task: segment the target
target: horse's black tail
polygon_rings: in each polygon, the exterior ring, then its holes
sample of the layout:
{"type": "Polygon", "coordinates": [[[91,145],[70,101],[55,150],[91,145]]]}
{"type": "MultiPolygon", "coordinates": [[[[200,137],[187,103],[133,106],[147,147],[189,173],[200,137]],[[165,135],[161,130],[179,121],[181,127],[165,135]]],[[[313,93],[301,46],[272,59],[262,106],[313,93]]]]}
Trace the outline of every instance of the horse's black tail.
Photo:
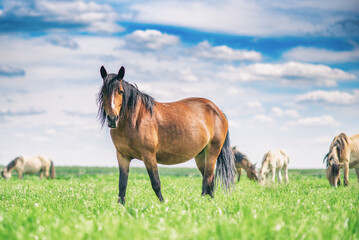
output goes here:
{"type": "Polygon", "coordinates": [[[50,176],[53,180],[56,176],[56,174],[54,165],[52,160],[49,161],[51,161],[50,172],[50,176]]]}
{"type": "Polygon", "coordinates": [[[226,190],[225,191],[229,192],[234,185],[235,183],[235,169],[234,158],[230,144],[229,134],[228,130],[227,133],[226,138],[221,151],[218,157],[216,165],[216,171],[215,178],[216,184],[220,179],[222,187],[226,190]]]}

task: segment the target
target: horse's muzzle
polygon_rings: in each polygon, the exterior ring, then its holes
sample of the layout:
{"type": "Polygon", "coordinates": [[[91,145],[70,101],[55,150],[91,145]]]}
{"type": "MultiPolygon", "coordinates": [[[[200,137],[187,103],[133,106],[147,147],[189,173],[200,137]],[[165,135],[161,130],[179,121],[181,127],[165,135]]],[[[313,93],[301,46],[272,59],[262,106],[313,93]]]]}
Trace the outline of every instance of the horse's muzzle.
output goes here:
{"type": "Polygon", "coordinates": [[[112,116],[108,115],[107,117],[108,127],[112,128],[116,128],[117,127],[117,123],[119,118],[119,116],[112,116]]]}

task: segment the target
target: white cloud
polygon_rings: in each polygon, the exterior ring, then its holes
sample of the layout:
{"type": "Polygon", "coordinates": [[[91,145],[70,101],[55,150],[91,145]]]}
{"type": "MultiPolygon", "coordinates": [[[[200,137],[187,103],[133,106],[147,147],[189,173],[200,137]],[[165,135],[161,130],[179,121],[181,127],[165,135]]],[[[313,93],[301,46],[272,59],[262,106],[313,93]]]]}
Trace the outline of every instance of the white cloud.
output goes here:
{"type": "Polygon", "coordinates": [[[322,115],[324,116],[315,117],[311,117],[301,118],[295,121],[290,121],[286,124],[289,126],[331,126],[331,127],[338,126],[339,124],[339,123],[335,121],[333,117],[329,115],[322,115]]]}
{"type": "Polygon", "coordinates": [[[356,79],[355,75],[351,74],[339,69],[328,67],[330,66],[295,62],[287,62],[285,63],[272,64],[266,63],[259,63],[236,67],[231,65],[228,65],[224,67],[223,71],[218,74],[220,78],[232,81],[240,81],[244,82],[259,81],[277,81],[281,80],[288,84],[293,83],[303,82],[316,85],[325,86],[335,86],[338,80],[356,79]]]}
{"type": "Polygon", "coordinates": [[[0,65],[0,78],[1,76],[10,77],[19,76],[23,76],[25,75],[25,71],[22,69],[5,65],[0,65]]]}
{"type": "Polygon", "coordinates": [[[359,48],[355,48],[354,50],[350,51],[333,51],[325,49],[312,48],[302,47],[296,47],[284,53],[283,56],[285,58],[293,61],[312,62],[331,63],[350,62],[359,61],[359,48]]]}
{"type": "Polygon", "coordinates": [[[264,109],[262,103],[258,101],[249,101],[251,102],[246,102],[246,107],[252,109],[259,111],[262,111],[264,109]]]}
{"type": "Polygon", "coordinates": [[[193,56],[209,59],[216,59],[232,61],[240,61],[244,60],[257,61],[261,60],[261,54],[255,51],[239,50],[233,49],[229,47],[224,45],[222,46],[214,46],[216,47],[211,46],[209,42],[207,41],[203,41],[193,48],[191,52],[195,55],[193,56]]]}
{"type": "Polygon", "coordinates": [[[299,117],[299,115],[298,111],[294,109],[290,109],[282,110],[281,108],[277,107],[272,107],[272,112],[275,116],[280,117],[288,116],[289,117],[295,118],[299,117]]]}
{"type": "Polygon", "coordinates": [[[23,21],[28,21],[28,17],[37,22],[38,27],[54,29],[59,28],[83,28],[90,32],[104,32],[109,33],[118,32],[124,30],[116,22],[118,19],[118,15],[111,6],[99,4],[92,1],[57,1],[35,0],[30,3],[27,1],[5,1],[2,16],[15,17],[19,20],[26,19],[23,21]]]}
{"type": "Polygon", "coordinates": [[[166,34],[156,30],[147,30],[143,31],[141,30],[137,30],[132,33],[127,35],[126,38],[127,45],[133,48],[138,49],[142,49],[159,50],[165,47],[178,44],[179,43],[179,39],[177,36],[166,34]]]}
{"type": "Polygon", "coordinates": [[[286,2],[278,0],[268,2],[262,1],[226,0],[218,2],[216,1],[175,1],[156,1],[136,3],[129,8],[135,13],[132,19],[137,22],[152,23],[169,25],[192,28],[212,32],[219,32],[243,35],[260,36],[277,35],[300,35],[309,33],[318,34],[329,34],[325,32],[329,25],[356,13],[357,5],[356,0],[351,0],[343,2],[329,3],[323,0],[319,1],[286,1],[286,2]]]}
{"type": "Polygon", "coordinates": [[[267,123],[275,122],[273,121],[275,120],[271,117],[263,114],[258,114],[254,116],[254,119],[260,122],[267,123]]]}
{"type": "Polygon", "coordinates": [[[78,44],[67,36],[63,35],[53,35],[48,37],[44,40],[52,44],[63,47],[71,49],[75,49],[78,48],[78,44]]]}
{"type": "Polygon", "coordinates": [[[346,105],[355,103],[359,99],[359,95],[351,94],[346,92],[336,91],[331,91],[315,90],[317,91],[312,91],[298,96],[295,101],[298,102],[320,102],[333,104],[346,105]]]}

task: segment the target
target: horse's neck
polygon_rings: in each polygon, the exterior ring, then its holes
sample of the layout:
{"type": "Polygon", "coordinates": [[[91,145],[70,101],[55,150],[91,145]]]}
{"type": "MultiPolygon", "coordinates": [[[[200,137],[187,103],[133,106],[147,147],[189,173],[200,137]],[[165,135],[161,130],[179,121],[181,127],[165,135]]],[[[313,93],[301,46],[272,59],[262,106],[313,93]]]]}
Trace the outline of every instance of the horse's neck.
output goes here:
{"type": "Polygon", "coordinates": [[[134,110],[131,115],[131,117],[129,113],[126,113],[122,119],[120,119],[119,125],[124,128],[126,128],[129,126],[132,128],[134,128],[139,124],[141,123],[141,119],[147,114],[151,114],[150,113],[145,107],[141,99],[139,97],[137,100],[136,106],[134,110]]]}

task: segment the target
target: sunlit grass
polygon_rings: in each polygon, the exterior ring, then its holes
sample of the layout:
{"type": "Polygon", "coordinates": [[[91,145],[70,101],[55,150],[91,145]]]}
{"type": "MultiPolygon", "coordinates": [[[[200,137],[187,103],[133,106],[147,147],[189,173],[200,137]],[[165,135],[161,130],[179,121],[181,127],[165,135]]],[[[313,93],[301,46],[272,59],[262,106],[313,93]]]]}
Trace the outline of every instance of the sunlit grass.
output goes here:
{"type": "Polygon", "coordinates": [[[359,239],[359,186],[354,175],[352,173],[349,187],[331,188],[323,175],[323,171],[316,172],[296,171],[290,173],[290,184],[284,185],[260,186],[244,177],[229,196],[225,194],[219,189],[216,193],[214,199],[200,196],[201,190],[201,179],[197,169],[161,169],[162,192],[166,203],[159,203],[151,187],[150,181],[144,169],[131,169],[125,206],[117,205],[118,183],[118,174],[108,170],[97,175],[94,169],[87,168],[92,174],[73,172],[66,173],[66,169],[58,169],[59,174],[57,179],[40,181],[36,176],[25,176],[24,181],[13,178],[9,181],[0,181],[0,239],[170,239],[359,239]]]}

